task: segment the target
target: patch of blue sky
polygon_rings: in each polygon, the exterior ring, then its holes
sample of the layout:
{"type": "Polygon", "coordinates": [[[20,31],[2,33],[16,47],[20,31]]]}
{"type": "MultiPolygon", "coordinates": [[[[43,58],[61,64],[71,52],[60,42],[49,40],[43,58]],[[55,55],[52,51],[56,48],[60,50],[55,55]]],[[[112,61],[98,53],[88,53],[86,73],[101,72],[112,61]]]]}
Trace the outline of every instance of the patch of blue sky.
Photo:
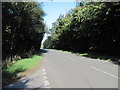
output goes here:
{"type": "MultiPolygon", "coordinates": [[[[57,20],[60,15],[64,15],[70,11],[72,9],[76,7],[76,2],[43,2],[43,3],[42,7],[46,15],[45,14],[44,21],[48,27],[49,28],[53,27],[52,26],[52,22],[53,23],[57,20]]],[[[42,42],[42,43],[47,39],[48,35],[49,34],[45,34],[44,37],[43,41],[42,42]]]]}

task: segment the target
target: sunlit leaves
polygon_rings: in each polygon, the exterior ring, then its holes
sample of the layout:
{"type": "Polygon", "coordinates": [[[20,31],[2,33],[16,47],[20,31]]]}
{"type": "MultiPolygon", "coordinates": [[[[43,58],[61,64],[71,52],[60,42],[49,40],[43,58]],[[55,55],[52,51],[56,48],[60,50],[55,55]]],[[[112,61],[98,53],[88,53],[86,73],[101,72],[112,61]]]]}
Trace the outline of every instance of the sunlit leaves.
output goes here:
{"type": "Polygon", "coordinates": [[[45,26],[43,22],[43,19],[44,13],[41,7],[41,4],[39,4],[35,2],[6,2],[2,3],[2,12],[3,16],[2,19],[3,27],[2,31],[3,39],[3,59],[5,59],[7,57],[15,55],[21,55],[21,54],[29,51],[34,49],[35,50],[39,50],[40,45],[43,37],[44,32],[44,28],[45,26]]]}
{"type": "MultiPolygon", "coordinates": [[[[77,7],[76,5],[76,8],[70,10],[69,13],[66,14],[65,17],[59,17],[59,18],[54,24],[52,29],[51,30],[55,31],[49,39],[50,45],[52,47],[46,47],[49,48],[53,48],[67,50],[83,52],[89,51],[93,51],[105,53],[114,54],[119,52],[120,53],[120,31],[119,25],[120,17],[120,3],[112,3],[94,2],[87,2],[83,4],[79,4],[79,2],[77,7]]],[[[47,44],[47,41],[46,42],[47,44]]]]}

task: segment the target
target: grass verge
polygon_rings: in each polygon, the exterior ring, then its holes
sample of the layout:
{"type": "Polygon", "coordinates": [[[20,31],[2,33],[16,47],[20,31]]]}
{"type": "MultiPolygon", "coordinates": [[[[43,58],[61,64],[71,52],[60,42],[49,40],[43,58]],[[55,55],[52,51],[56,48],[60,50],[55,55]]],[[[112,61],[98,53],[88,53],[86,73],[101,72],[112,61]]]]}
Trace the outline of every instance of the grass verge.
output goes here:
{"type": "Polygon", "coordinates": [[[14,81],[15,81],[15,80],[20,78],[18,75],[18,74],[23,73],[23,72],[31,69],[34,68],[39,65],[42,58],[42,56],[38,55],[34,55],[30,58],[27,58],[16,61],[10,66],[2,71],[2,79],[3,83],[2,81],[3,85],[4,86],[14,81]]]}

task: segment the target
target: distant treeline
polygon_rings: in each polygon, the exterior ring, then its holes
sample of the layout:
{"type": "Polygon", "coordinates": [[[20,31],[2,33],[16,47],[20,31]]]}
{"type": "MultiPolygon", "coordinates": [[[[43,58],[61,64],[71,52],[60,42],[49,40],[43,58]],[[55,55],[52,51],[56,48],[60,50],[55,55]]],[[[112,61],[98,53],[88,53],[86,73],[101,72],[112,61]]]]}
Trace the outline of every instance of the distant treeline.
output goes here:
{"type": "Polygon", "coordinates": [[[77,3],[79,4],[75,8],[71,10],[64,16],[61,15],[55,23],[53,23],[53,26],[50,31],[51,32],[51,36],[44,42],[44,48],[58,49],[71,51],[78,52],[95,52],[112,55],[119,55],[120,53],[120,3],[115,3],[111,2],[107,3],[99,2],[89,2],[87,3],[77,3]]]}
{"type": "Polygon", "coordinates": [[[40,4],[33,2],[3,2],[2,5],[2,56],[3,62],[8,61],[12,61],[14,56],[26,57],[29,55],[27,55],[28,53],[31,54],[34,52],[38,51],[40,48],[40,47],[44,32],[44,26],[43,19],[44,13],[41,7],[41,4],[40,4]]]}

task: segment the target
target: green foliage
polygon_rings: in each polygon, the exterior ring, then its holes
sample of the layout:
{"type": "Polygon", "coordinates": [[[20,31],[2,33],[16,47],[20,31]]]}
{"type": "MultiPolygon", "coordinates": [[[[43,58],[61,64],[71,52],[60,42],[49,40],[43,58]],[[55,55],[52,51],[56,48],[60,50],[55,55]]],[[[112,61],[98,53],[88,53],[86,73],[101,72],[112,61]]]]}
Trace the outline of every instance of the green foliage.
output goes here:
{"type": "Polygon", "coordinates": [[[54,23],[52,29],[51,27],[51,31],[53,31],[51,37],[47,38],[49,39],[45,41],[44,46],[46,48],[52,48],[64,50],[80,52],[89,52],[89,51],[101,53],[106,54],[114,55],[119,55],[120,51],[120,29],[119,25],[120,17],[120,3],[115,3],[111,2],[107,3],[99,2],[87,2],[89,3],[82,4],[78,4],[78,6],[76,8],[72,9],[63,17],[59,17],[59,19],[54,23]]]}
{"type": "Polygon", "coordinates": [[[20,56],[27,52],[32,51],[38,51],[40,47],[44,32],[44,26],[43,19],[44,13],[41,7],[41,4],[40,4],[33,2],[3,2],[2,5],[2,15],[3,13],[2,23],[3,27],[2,28],[2,33],[3,39],[2,37],[3,55],[3,59],[4,61],[7,57],[11,57],[11,61],[12,59],[13,61],[12,57],[15,55],[19,55],[20,56]]]}

